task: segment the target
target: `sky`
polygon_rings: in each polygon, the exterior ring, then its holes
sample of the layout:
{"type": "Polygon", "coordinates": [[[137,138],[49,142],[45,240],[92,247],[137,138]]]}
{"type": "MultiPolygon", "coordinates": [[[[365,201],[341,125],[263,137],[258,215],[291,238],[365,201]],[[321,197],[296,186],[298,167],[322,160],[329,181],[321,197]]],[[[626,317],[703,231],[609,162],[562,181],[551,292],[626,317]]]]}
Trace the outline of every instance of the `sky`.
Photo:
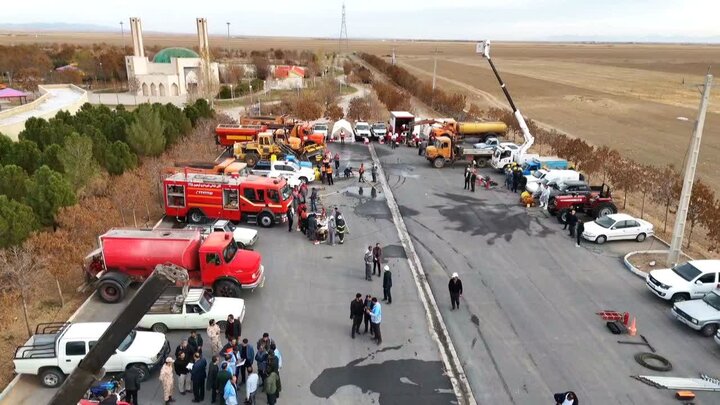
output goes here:
{"type": "MultiPolygon", "coordinates": [[[[713,38],[720,42],[720,0],[432,0],[345,0],[349,38],[481,39],[510,40],[607,40],[627,41],[686,40],[713,38]]],[[[93,24],[120,29],[119,21],[123,20],[127,30],[129,17],[136,16],[142,19],[144,30],[177,33],[194,33],[196,17],[207,17],[211,34],[225,34],[230,21],[231,35],[260,36],[338,37],[340,29],[342,0],[273,0],[269,1],[227,0],[176,0],[106,0],[102,1],[70,0],[13,1],[12,7],[3,7],[3,23],[48,23],[93,24]]]]}

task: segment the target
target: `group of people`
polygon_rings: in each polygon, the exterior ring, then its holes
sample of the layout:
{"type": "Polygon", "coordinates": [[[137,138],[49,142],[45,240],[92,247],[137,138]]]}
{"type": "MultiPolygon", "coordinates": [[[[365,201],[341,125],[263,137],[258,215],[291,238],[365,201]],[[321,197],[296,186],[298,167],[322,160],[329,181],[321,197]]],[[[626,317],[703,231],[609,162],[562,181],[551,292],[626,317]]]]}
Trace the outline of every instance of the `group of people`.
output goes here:
{"type": "MultiPolygon", "coordinates": [[[[264,333],[253,348],[247,338],[241,338],[241,323],[229,314],[224,333],[226,344],[221,344],[221,329],[214,320],[210,320],[207,330],[211,353],[209,365],[203,353],[203,338],[197,331],[191,331],[190,336],[179,344],[175,351],[175,357],[167,357],[160,373],[160,381],[162,385],[164,404],[175,402],[174,394],[176,389],[182,395],[192,392],[194,403],[204,402],[205,392],[210,391],[211,403],[218,402],[222,405],[239,405],[239,388],[245,383],[245,390],[242,403],[255,405],[256,396],[260,387],[267,397],[267,403],[271,405],[275,404],[280,395],[281,387],[279,372],[282,367],[282,356],[274,341],[270,337],[268,333],[264,333]]],[[[126,381],[126,392],[130,395],[126,381]]],[[[133,404],[137,405],[137,395],[133,404]]]]}
{"type": "Polygon", "coordinates": [[[357,293],[355,297],[350,304],[350,318],[352,321],[351,336],[354,340],[356,334],[361,334],[360,327],[364,320],[364,330],[363,334],[370,332],[370,336],[378,345],[382,344],[382,336],[380,326],[382,319],[382,307],[377,298],[370,295],[366,295],[364,301],[361,293],[357,293]]]}
{"type": "Polygon", "coordinates": [[[519,189],[521,193],[525,188],[527,184],[527,179],[524,175],[522,168],[514,162],[506,168],[504,172],[505,176],[505,182],[506,188],[514,193],[517,193],[519,189]]]}

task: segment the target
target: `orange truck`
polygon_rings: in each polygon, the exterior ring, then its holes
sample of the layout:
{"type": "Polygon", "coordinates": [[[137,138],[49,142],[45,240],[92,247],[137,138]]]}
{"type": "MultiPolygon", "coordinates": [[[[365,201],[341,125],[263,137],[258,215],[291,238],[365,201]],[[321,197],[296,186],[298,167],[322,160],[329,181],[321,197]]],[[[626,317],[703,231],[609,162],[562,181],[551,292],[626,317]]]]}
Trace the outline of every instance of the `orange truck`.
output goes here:
{"type": "Polygon", "coordinates": [[[237,142],[247,142],[256,140],[259,133],[267,131],[268,127],[264,125],[221,124],[215,128],[216,144],[226,147],[232,147],[237,142]]]}

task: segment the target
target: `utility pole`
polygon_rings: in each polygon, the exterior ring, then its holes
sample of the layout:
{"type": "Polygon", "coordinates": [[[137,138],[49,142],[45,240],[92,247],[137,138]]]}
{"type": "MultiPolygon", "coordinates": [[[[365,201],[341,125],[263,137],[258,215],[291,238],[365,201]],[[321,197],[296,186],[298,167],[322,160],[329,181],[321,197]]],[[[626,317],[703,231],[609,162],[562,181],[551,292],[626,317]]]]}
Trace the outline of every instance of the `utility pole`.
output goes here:
{"type": "Polygon", "coordinates": [[[124,23],[125,22],[121,21],[119,23],[121,27],[121,32],[122,44],[123,48],[125,44],[124,37],[124,23]]]}
{"type": "Polygon", "coordinates": [[[707,74],[702,94],[698,116],[695,124],[694,131],[690,146],[689,154],[684,171],[683,185],[672,235],[670,248],[666,265],[671,266],[678,263],[682,245],[694,180],[700,149],[702,135],[713,77],[711,74],[707,74]]]}
{"type": "Polygon", "coordinates": [[[349,51],[349,46],[347,30],[346,21],[346,10],[344,2],[342,8],[342,16],[340,33],[339,38],[339,43],[338,54],[342,54],[342,49],[343,35],[345,38],[346,51],[349,51]]]}
{"type": "Polygon", "coordinates": [[[231,24],[230,22],[226,22],[227,26],[227,38],[229,42],[230,39],[230,24],[231,24]]]}
{"type": "Polygon", "coordinates": [[[434,65],[433,72],[432,87],[433,93],[436,87],[436,78],[437,62],[437,58],[438,50],[436,47],[433,53],[434,53],[434,65]]]}

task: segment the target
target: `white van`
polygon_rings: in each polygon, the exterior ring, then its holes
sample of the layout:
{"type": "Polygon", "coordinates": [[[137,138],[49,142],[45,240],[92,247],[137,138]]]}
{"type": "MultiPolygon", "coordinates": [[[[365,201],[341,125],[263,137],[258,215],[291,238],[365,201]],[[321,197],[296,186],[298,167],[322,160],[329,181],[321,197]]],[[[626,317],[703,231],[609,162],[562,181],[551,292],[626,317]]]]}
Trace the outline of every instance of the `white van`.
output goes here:
{"type": "Polygon", "coordinates": [[[573,170],[547,170],[541,169],[536,171],[528,177],[528,181],[526,185],[526,190],[533,194],[536,192],[542,183],[546,184],[553,183],[560,183],[568,181],[575,181],[580,180],[580,172],[573,170]],[[531,177],[535,180],[531,182],[531,177]],[[534,174],[538,172],[538,176],[534,174]]]}

